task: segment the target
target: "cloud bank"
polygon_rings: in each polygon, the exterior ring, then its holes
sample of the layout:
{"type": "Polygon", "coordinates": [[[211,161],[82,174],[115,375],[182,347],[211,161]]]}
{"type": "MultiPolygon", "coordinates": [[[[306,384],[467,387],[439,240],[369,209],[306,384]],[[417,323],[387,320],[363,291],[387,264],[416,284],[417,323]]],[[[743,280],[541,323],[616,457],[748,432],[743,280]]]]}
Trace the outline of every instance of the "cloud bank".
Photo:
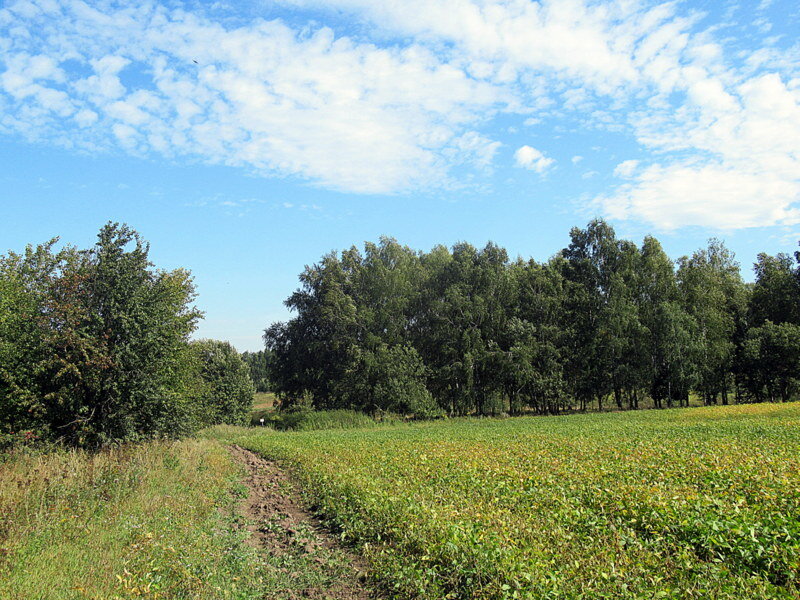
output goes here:
{"type": "Polygon", "coordinates": [[[88,3],[77,0],[22,0],[0,10],[0,133],[89,152],[114,151],[242,167],[267,176],[294,177],[343,192],[389,194],[451,186],[455,166],[482,170],[514,164],[541,173],[552,167],[554,152],[546,143],[555,123],[588,130],[621,132],[637,143],[639,159],[620,162],[611,175],[618,178],[615,187],[592,200],[593,207],[611,218],[643,221],[667,230],[692,225],[729,229],[797,224],[800,212],[800,45],[779,48],[773,42],[735,51],[696,14],[675,3],[638,0],[438,0],[327,0],[284,1],[286,11],[338,11],[378,33],[346,35],[321,25],[291,25],[298,20],[253,20],[244,25],[158,4],[88,3]],[[498,118],[515,118],[536,136],[536,148],[525,144],[509,157],[491,124],[498,118]]]}

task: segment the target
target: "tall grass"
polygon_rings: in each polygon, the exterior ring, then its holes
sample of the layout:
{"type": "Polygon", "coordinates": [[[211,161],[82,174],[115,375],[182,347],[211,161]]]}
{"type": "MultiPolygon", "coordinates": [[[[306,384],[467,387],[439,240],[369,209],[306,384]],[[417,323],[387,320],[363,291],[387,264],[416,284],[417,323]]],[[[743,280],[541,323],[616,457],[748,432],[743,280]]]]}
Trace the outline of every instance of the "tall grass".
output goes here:
{"type": "Polygon", "coordinates": [[[404,419],[397,415],[387,413],[378,417],[374,417],[359,411],[344,409],[322,410],[300,409],[281,411],[253,411],[251,419],[251,426],[261,426],[280,431],[306,431],[332,429],[347,429],[366,428],[380,426],[392,426],[404,423],[404,419]],[[263,423],[259,420],[264,419],[263,423]]]}
{"type": "Polygon", "coordinates": [[[63,450],[47,454],[8,454],[0,465],[0,597],[5,600],[149,598],[246,599],[262,598],[263,565],[254,549],[244,543],[244,530],[236,525],[235,505],[244,488],[237,481],[241,474],[221,445],[207,439],[125,446],[95,454],[63,450]]]}
{"type": "Polygon", "coordinates": [[[403,422],[402,418],[392,415],[386,415],[378,420],[362,412],[342,409],[334,410],[318,410],[276,413],[270,423],[273,428],[280,430],[307,431],[334,429],[352,429],[374,427],[378,425],[396,425],[403,422]]]}

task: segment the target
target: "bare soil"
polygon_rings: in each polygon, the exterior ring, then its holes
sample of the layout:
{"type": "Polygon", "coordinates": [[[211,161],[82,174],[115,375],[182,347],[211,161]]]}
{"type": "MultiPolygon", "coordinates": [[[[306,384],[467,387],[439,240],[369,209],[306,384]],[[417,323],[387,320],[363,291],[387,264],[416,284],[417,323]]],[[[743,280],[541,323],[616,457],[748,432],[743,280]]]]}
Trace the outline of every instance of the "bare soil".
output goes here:
{"type": "Polygon", "coordinates": [[[252,543],[274,557],[302,554],[312,559],[311,564],[322,571],[329,567],[333,555],[337,556],[338,570],[345,563],[343,576],[337,576],[333,585],[295,590],[289,597],[338,600],[367,600],[381,597],[366,585],[367,565],[363,559],[339,543],[338,539],[305,506],[297,489],[286,472],[277,464],[237,445],[231,445],[230,450],[234,458],[246,467],[248,474],[246,484],[249,490],[248,498],[243,501],[242,512],[248,519],[252,543]]]}

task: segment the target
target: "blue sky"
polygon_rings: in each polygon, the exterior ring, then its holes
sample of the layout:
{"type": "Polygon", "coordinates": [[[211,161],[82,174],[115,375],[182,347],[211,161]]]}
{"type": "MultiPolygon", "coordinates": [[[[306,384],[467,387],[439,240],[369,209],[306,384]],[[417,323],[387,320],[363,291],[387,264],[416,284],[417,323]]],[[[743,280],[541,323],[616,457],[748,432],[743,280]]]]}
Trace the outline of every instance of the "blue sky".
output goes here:
{"type": "Polygon", "coordinates": [[[281,302],[296,288],[298,273],[326,252],[388,235],[418,250],[465,240],[479,246],[492,239],[516,255],[544,260],[568,244],[568,229],[599,215],[608,219],[622,236],[638,241],[654,233],[674,259],[701,247],[710,236],[721,237],[737,255],[747,279],[757,252],[794,252],[800,235],[800,9],[796,0],[685,1],[493,0],[291,0],[271,2],[87,2],[68,0],[11,0],[0,10],[0,252],[56,237],[79,246],[90,246],[99,227],[108,220],[128,222],[152,243],[152,260],[162,268],[187,267],[194,275],[205,320],[196,335],[229,340],[241,350],[258,350],[263,328],[289,316],[281,302]]]}

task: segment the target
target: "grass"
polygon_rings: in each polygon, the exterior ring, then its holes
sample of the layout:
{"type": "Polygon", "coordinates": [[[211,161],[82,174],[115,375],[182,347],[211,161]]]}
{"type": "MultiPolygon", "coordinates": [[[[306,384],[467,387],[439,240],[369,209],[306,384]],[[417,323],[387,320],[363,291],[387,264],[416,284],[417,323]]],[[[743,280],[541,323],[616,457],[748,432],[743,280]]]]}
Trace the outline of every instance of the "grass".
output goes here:
{"type": "Polygon", "coordinates": [[[246,543],[249,534],[237,507],[246,490],[240,482],[243,474],[222,445],[209,439],[132,445],[95,454],[77,451],[59,451],[47,454],[20,453],[0,455],[0,597],[4,600],[106,600],[140,598],[152,599],[241,600],[296,598],[302,590],[324,589],[336,584],[348,568],[345,557],[333,550],[308,554],[299,547],[278,556],[267,555],[246,543]]]}
{"type": "Polygon", "coordinates": [[[251,413],[251,425],[260,425],[260,418],[268,419],[274,414],[278,401],[274,393],[268,392],[258,392],[255,394],[251,413]]]}
{"type": "Polygon", "coordinates": [[[258,392],[254,395],[253,408],[252,406],[253,411],[264,411],[272,409],[277,405],[277,398],[273,392],[258,392]]]}
{"type": "Polygon", "coordinates": [[[125,447],[94,454],[76,451],[60,451],[44,455],[23,454],[6,458],[0,469],[0,598],[14,599],[209,598],[260,599],[259,585],[264,571],[254,550],[243,543],[244,535],[235,525],[235,492],[240,491],[239,472],[223,447],[211,441],[187,441],[179,443],[156,443],[125,447]]]}
{"type": "Polygon", "coordinates": [[[268,428],[283,431],[305,431],[331,429],[351,429],[369,427],[373,427],[379,424],[386,425],[397,425],[405,422],[403,418],[397,415],[387,413],[378,418],[374,418],[362,412],[346,409],[319,410],[305,409],[300,408],[281,411],[276,411],[272,409],[256,410],[251,414],[251,426],[268,428]]]}
{"type": "Polygon", "coordinates": [[[274,414],[268,422],[269,427],[282,431],[309,431],[339,429],[354,429],[375,427],[379,425],[392,426],[404,423],[403,419],[395,415],[388,414],[378,420],[362,412],[344,409],[326,410],[288,411],[274,414]]]}
{"type": "Polygon", "coordinates": [[[246,543],[247,534],[236,506],[243,494],[242,474],[220,442],[234,441],[290,465],[312,501],[346,539],[360,546],[377,579],[396,597],[409,598],[800,598],[800,403],[507,419],[457,419],[389,427],[339,411],[317,413],[290,433],[266,428],[217,427],[204,433],[205,439],[132,445],[93,454],[76,451],[0,453],[0,598],[12,600],[113,599],[223,599],[288,598],[337,585],[348,568],[346,558],[335,549],[312,555],[302,550],[312,532],[299,531],[296,544],[280,555],[267,556],[246,543]]]}
{"type": "Polygon", "coordinates": [[[441,598],[798,598],[800,589],[800,404],[718,407],[538,418],[462,419],[401,427],[285,433],[239,431],[238,443],[290,466],[320,510],[351,540],[360,545],[379,578],[399,597],[441,598]]]}

